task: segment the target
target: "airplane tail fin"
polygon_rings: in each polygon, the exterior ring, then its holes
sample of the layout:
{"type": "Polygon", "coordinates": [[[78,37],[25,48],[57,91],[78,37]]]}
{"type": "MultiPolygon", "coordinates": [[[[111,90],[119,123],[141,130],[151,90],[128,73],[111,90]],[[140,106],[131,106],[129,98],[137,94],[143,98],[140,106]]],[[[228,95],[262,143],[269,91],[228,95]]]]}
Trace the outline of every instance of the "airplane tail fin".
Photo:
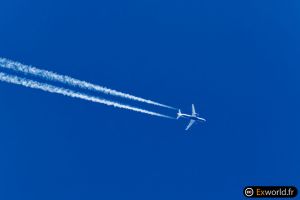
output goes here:
{"type": "Polygon", "coordinates": [[[181,116],[181,114],[182,114],[180,109],[179,109],[177,114],[177,118],[178,120],[181,116]]]}

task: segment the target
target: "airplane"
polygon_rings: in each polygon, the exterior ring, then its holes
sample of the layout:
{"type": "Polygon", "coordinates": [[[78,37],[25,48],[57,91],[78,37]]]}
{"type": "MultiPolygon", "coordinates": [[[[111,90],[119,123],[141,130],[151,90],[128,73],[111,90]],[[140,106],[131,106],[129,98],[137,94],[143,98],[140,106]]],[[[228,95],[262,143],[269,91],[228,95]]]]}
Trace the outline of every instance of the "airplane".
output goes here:
{"type": "Polygon", "coordinates": [[[190,121],[188,125],[185,130],[187,131],[197,120],[199,122],[204,121],[205,123],[206,119],[198,117],[198,113],[196,113],[195,108],[193,103],[192,105],[192,113],[191,115],[187,114],[181,113],[181,111],[179,108],[177,115],[177,119],[182,118],[180,117],[190,119],[190,121]]]}

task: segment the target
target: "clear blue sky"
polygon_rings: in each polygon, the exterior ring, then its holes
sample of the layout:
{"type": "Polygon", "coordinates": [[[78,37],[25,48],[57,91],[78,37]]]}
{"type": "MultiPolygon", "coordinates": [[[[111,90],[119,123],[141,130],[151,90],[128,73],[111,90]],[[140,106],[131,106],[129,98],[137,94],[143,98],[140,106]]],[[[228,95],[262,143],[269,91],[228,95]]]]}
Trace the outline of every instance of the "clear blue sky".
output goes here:
{"type": "MultiPolygon", "coordinates": [[[[245,1],[231,0],[193,1],[187,0],[157,1],[128,1],[114,0],[108,1],[10,0],[0,2],[0,56],[47,69],[181,108],[185,112],[191,112],[190,104],[194,103],[199,113],[209,121],[205,124],[193,126],[188,134],[184,131],[187,121],[183,120],[178,121],[154,117],[13,85],[0,82],[0,160],[0,198],[5,200],[16,199],[29,200],[52,199],[150,199],[223,199],[238,200],[243,198],[242,189],[247,185],[299,185],[300,97],[300,39],[300,1],[245,1]]],[[[145,105],[132,103],[139,106],[174,116],[177,112],[145,105]]]]}

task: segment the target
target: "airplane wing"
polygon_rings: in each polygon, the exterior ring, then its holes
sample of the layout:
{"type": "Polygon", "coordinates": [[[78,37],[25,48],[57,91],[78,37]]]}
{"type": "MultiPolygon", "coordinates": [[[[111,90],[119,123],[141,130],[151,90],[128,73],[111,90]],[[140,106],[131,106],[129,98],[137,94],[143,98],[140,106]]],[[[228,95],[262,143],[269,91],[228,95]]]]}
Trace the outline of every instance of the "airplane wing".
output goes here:
{"type": "Polygon", "coordinates": [[[197,114],[195,110],[194,104],[192,104],[192,115],[194,116],[198,115],[197,114]]]}
{"type": "Polygon", "coordinates": [[[190,120],[189,124],[188,125],[185,130],[187,130],[194,124],[195,120],[190,120]]]}

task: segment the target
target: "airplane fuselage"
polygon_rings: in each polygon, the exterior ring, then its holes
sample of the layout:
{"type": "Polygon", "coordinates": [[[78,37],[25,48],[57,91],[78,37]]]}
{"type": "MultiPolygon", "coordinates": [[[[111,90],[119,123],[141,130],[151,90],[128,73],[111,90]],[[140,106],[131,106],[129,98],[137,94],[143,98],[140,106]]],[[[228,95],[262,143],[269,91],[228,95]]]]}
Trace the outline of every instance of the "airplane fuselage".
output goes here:
{"type": "Polygon", "coordinates": [[[180,114],[180,117],[186,118],[197,121],[207,121],[203,118],[201,118],[197,116],[193,116],[188,114],[180,114]]]}

